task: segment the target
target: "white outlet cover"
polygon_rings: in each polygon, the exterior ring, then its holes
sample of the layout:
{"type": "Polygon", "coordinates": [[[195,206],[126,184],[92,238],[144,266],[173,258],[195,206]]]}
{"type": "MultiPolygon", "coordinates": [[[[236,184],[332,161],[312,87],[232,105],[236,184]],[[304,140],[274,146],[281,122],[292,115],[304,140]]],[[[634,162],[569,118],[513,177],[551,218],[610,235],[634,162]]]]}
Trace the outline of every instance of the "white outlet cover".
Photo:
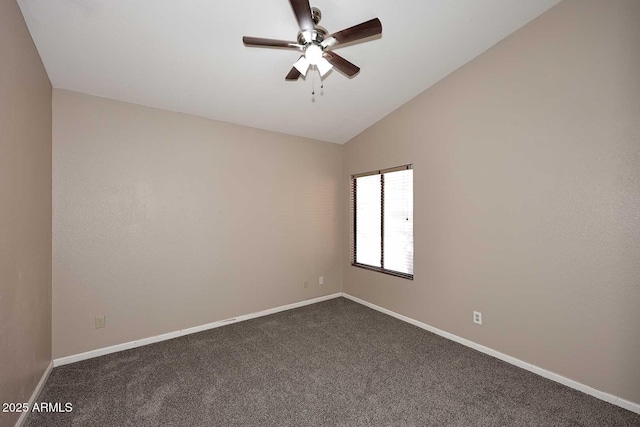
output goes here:
{"type": "Polygon", "coordinates": [[[320,276],[319,279],[319,285],[324,285],[324,276],[320,276]]]}
{"type": "Polygon", "coordinates": [[[476,324],[482,325],[482,313],[477,311],[473,311],[473,322],[476,324]]]}

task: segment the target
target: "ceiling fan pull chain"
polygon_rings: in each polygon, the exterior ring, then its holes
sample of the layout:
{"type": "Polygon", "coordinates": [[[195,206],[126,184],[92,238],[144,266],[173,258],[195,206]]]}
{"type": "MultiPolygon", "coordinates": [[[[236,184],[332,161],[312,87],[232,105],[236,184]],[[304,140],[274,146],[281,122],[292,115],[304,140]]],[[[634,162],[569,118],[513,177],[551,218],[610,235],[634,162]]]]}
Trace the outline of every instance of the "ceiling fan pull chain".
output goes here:
{"type": "Polygon", "coordinates": [[[311,102],[314,103],[315,103],[315,76],[314,67],[315,66],[311,65],[310,70],[312,74],[312,95],[311,102]]]}

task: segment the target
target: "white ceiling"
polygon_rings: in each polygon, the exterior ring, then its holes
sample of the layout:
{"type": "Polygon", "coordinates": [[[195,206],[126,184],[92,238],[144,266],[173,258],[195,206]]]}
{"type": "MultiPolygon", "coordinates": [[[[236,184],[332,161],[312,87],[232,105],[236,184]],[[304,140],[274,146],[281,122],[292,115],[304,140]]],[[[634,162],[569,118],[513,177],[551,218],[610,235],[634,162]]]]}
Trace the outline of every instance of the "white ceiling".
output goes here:
{"type": "Polygon", "coordinates": [[[310,4],[319,7],[323,14],[322,25],[331,33],[376,17],[383,22],[382,38],[336,49],[339,54],[362,68],[361,72],[351,80],[334,70],[325,78],[324,94],[311,100],[311,79],[288,82],[284,79],[299,55],[297,51],[244,47],[242,35],[291,40],[295,40],[298,28],[288,0],[17,0],[21,8],[54,87],[166,109],[254,127],[338,143],[344,143],[435,83],[554,5],[560,0],[314,0],[310,4]]]}

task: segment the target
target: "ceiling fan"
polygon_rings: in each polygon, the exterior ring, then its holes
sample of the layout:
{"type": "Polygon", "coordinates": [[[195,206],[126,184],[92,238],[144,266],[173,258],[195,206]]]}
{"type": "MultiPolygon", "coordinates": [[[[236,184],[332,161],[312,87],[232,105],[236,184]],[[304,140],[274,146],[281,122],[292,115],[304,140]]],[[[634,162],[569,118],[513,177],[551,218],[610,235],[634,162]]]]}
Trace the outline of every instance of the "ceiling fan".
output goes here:
{"type": "Polygon", "coordinates": [[[382,26],[380,20],[376,18],[335,33],[329,34],[326,29],[318,25],[321,19],[321,11],[315,7],[311,8],[308,0],[289,0],[292,7],[300,28],[296,41],[289,41],[243,36],[244,45],[255,47],[266,47],[292,49],[302,51],[303,55],[294,63],[293,67],[286,77],[286,80],[297,80],[301,75],[305,77],[310,68],[316,67],[322,77],[334,67],[348,76],[353,77],[359,72],[360,68],[330,50],[341,44],[352,42],[382,33],[382,26]]]}

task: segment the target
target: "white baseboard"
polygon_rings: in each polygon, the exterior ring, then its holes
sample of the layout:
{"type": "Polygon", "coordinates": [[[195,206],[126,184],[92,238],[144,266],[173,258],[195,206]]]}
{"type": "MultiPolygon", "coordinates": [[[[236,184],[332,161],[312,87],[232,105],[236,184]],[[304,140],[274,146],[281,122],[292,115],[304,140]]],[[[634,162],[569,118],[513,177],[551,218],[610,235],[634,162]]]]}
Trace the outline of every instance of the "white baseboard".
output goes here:
{"type": "Polygon", "coordinates": [[[190,328],[133,341],[115,345],[78,354],[55,359],[53,361],[53,366],[56,367],[112,353],[130,349],[175,338],[239,322],[305,306],[336,298],[341,297],[343,293],[336,293],[307,300],[306,300],[253,313],[190,328]]]}
{"type": "Polygon", "coordinates": [[[509,363],[541,376],[615,405],[636,413],[640,414],[640,404],[632,402],[596,389],[534,365],[466,339],[397,313],[356,297],[343,293],[342,296],[353,301],[433,333],[509,363]]]}
{"type": "MultiPolygon", "coordinates": [[[[42,376],[35,388],[29,400],[29,409],[31,409],[36,401],[44,386],[54,366],[52,361],[49,363],[42,376]]],[[[21,427],[25,423],[30,411],[26,411],[28,412],[23,412],[17,421],[14,427],[21,427]]]]}

